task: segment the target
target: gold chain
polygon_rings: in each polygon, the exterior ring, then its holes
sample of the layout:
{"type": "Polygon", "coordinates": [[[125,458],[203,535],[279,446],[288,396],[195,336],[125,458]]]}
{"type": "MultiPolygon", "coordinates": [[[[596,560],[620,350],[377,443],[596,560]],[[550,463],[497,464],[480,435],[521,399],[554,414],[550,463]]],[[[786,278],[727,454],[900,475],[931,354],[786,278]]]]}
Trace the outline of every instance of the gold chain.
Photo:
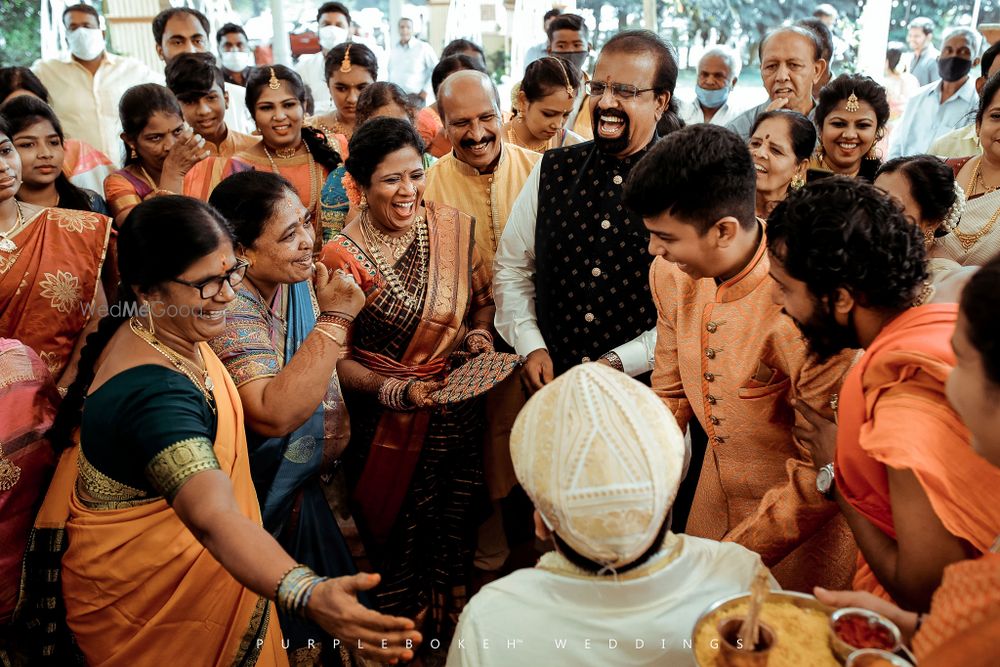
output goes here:
{"type": "MultiPolygon", "coordinates": [[[[971,249],[978,241],[991,232],[1000,214],[1000,208],[997,208],[990,220],[976,232],[970,234],[960,232],[956,227],[953,232],[963,249],[967,251],[971,249]]],[[[975,185],[977,181],[983,184],[985,189],[985,184],[982,180],[980,169],[983,158],[979,157],[972,174],[966,187],[966,191],[969,195],[973,194],[975,185]]],[[[984,194],[988,194],[1000,188],[993,188],[984,194]]]]}
{"type": "Polygon", "coordinates": [[[375,237],[378,232],[371,221],[367,209],[361,213],[361,229],[363,238],[371,253],[378,269],[383,275],[390,290],[396,297],[408,305],[411,309],[416,310],[419,306],[427,287],[427,278],[429,247],[426,224],[422,216],[418,216],[412,224],[416,229],[419,257],[419,270],[417,291],[416,295],[410,294],[405,288],[399,276],[386,260],[383,255],[379,244],[375,237]]]}
{"type": "Polygon", "coordinates": [[[416,236],[417,226],[423,218],[418,217],[410,227],[402,236],[393,237],[386,234],[369,224],[368,230],[372,235],[377,243],[383,244],[390,249],[392,256],[395,261],[399,260],[405,252],[416,236]]]}
{"type": "MultiPolygon", "coordinates": [[[[320,211],[318,210],[320,185],[315,162],[308,145],[304,140],[300,145],[305,147],[307,153],[310,179],[310,196],[308,209],[313,216],[314,223],[320,220],[320,211]]],[[[280,175],[282,174],[266,145],[262,140],[261,146],[272,168],[273,173],[280,175]]]]}
{"type": "Polygon", "coordinates": [[[14,202],[16,209],[16,217],[14,226],[6,232],[0,232],[0,251],[13,252],[17,250],[17,246],[12,237],[16,236],[26,225],[26,220],[19,201],[14,198],[14,202]]]}
{"type": "Polygon", "coordinates": [[[514,130],[514,121],[512,120],[507,129],[507,137],[510,143],[526,148],[535,152],[542,153],[545,151],[548,145],[548,140],[545,141],[537,147],[528,146],[526,142],[520,141],[514,130]]]}
{"type": "Polygon", "coordinates": [[[170,361],[175,368],[191,380],[203,395],[211,410],[215,414],[214,398],[211,393],[214,388],[214,384],[207,370],[199,367],[192,361],[184,357],[159,340],[143,326],[134,316],[130,321],[130,327],[133,333],[170,361]],[[203,376],[201,381],[190,368],[194,368],[203,376]]]}

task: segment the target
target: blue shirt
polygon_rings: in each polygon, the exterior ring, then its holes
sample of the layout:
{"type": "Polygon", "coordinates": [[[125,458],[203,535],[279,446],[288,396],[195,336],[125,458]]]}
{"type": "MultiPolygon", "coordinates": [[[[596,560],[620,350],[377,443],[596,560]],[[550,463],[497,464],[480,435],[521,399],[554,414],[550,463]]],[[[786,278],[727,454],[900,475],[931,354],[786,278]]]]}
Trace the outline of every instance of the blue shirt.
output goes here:
{"type": "Polygon", "coordinates": [[[909,101],[903,115],[892,132],[890,147],[886,159],[926,153],[936,139],[949,132],[970,122],[978,108],[979,100],[975,87],[975,79],[971,74],[961,88],[944,103],[940,103],[942,80],[920,88],[909,101]]]}

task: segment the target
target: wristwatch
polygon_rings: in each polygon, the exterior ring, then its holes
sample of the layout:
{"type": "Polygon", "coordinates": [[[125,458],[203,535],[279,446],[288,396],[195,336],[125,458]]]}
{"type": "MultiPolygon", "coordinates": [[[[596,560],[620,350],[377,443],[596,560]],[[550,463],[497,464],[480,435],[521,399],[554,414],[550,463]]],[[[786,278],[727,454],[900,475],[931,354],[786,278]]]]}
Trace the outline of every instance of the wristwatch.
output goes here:
{"type": "Polygon", "coordinates": [[[818,472],[816,482],[817,491],[826,498],[832,499],[835,480],[834,464],[832,462],[823,466],[818,472]]]}

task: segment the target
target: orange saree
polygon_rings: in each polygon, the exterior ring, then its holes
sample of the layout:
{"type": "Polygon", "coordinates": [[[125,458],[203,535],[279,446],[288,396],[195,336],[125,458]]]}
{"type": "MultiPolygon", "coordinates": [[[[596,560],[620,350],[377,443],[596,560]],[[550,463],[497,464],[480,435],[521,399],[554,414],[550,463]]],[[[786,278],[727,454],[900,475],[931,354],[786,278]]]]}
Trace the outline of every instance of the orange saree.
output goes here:
{"type": "MultiPolygon", "coordinates": [[[[96,509],[83,503],[77,493],[79,446],[63,454],[50,490],[36,523],[36,529],[58,529],[64,521],[68,546],[62,560],[63,597],[66,603],[66,620],[88,664],[109,667],[165,664],[229,666],[236,665],[287,666],[272,602],[248,590],[232,578],[184,525],[163,497],[118,508],[96,509]]],[[[260,513],[250,474],[242,409],[236,386],[207,344],[200,347],[213,382],[218,418],[214,452],[221,470],[230,477],[237,504],[244,515],[260,523],[260,513]]]]}
{"type": "Polygon", "coordinates": [[[108,244],[111,222],[109,218],[95,213],[57,208],[46,208],[36,213],[32,221],[12,239],[17,247],[12,251],[0,250],[0,337],[19,339],[37,353],[56,380],[62,375],[80,335],[90,320],[108,244]]]}
{"type": "MultiPolygon", "coordinates": [[[[910,309],[885,327],[846,378],[840,397],[836,460],[838,490],[857,511],[890,537],[895,538],[886,467],[914,472],[939,519],[950,533],[968,542],[981,553],[987,551],[1000,531],[1000,471],[972,450],[968,431],[945,398],[945,382],[956,361],[950,343],[958,313],[958,304],[933,304],[910,309]]],[[[853,586],[891,600],[868,565],[859,554],[859,566],[853,586]]]]}

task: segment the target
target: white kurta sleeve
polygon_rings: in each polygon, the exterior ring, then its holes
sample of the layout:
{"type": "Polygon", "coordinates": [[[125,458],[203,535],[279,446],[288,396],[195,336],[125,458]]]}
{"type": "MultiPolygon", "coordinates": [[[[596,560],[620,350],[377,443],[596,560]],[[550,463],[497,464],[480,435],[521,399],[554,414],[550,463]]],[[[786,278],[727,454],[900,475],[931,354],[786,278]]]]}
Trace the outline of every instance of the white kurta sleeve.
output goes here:
{"type": "Polygon", "coordinates": [[[655,327],[644,332],[632,340],[617,347],[612,350],[621,360],[624,372],[632,378],[653,370],[657,333],[655,327]]]}
{"type": "Polygon", "coordinates": [[[536,350],[547,348],[537,322],[535,307],[535,235],[541,160],[534,166],[513,206],[510,217],[502,234],[495,258],[493,291],[497,309],[495,320],[496,329],[508,344],[512,345],[518,354],[525,356],[536,350]]]}

